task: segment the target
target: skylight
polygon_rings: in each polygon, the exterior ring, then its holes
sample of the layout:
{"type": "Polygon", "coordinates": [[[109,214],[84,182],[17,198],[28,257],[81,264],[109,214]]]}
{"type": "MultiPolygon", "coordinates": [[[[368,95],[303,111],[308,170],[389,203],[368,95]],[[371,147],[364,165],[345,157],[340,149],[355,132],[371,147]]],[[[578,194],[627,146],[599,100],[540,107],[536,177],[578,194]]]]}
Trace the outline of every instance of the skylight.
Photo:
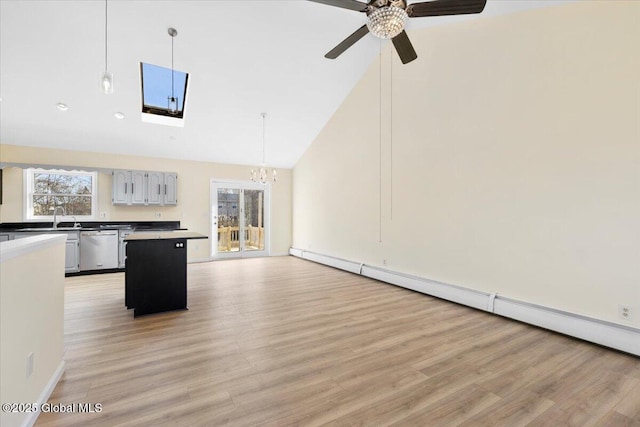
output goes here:
{"type": "Polygon", "coordinates": [[[183,71],[173,70],[173,91],[172,88],[172,69],[145,63],[140,63],[142,95],[142,112],[143,120],[157,123],[170,124],[181,126],[182,124],[171,123],[164,120],[159,121],[150,117],[144,118],[149,115],[156,116],[162,116],[174,119],[183,119],[186,101],[189,74],[183,71]],[[177,101],[172,105],[171,100],[172,96],[177,101]]]}

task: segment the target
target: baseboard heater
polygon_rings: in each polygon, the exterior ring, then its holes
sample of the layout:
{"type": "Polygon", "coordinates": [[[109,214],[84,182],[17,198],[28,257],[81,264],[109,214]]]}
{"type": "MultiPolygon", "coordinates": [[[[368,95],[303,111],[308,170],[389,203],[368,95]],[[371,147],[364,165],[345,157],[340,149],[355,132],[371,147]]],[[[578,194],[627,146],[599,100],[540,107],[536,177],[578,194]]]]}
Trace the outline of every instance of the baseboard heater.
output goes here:
{"type": "Polygon", "coordinates": [[[398,286],[485,311],[588,341],[635,355],[640,357],[640,329],[551,308],[510,298],[494,293],[487,293],[389,270],[313,252],[291,248],[289,254],[294,256],[336,268],[398,286]]]}

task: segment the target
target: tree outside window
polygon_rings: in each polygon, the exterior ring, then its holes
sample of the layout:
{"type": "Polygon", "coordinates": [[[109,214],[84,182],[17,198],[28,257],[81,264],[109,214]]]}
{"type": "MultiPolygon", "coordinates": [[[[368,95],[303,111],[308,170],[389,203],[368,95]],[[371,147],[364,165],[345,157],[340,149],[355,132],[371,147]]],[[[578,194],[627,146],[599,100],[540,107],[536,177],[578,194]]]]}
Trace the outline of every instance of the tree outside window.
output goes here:
{"type": "Polygon", "coordinates": [[[97,174],[93,172],[84,172],[53,170],[29,169],[25,171],[26,177],[26,187],[27,194],[25,198],[27,200],[26,219],[52,219],[54,210],[58,207],[62,208],[57,211],[58,215],[64,212],[68,216],[75,216],[76,218],[93,219],[95,214],[95,205],[97,200],[96,189],[97,174]]]}

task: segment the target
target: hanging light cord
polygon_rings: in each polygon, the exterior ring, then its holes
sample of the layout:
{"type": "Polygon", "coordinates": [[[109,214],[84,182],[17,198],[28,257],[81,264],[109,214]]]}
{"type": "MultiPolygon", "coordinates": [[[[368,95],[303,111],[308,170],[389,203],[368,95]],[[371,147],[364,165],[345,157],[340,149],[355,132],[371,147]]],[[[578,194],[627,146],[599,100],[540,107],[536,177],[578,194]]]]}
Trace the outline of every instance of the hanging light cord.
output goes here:
{"type": "Polygon", "coordinates": [[[107,56],[108,50],[108,41],[107,43],[108,37],[108,0],[105,0],[105,72],[108,71],[108,54],[107,56]]]}
{"type": "MultiPolygon", "coordinates": [[[[172,70],[172,74],[171,75],[172,79],[171,96],[173,101],[175,102],[174,91],[174,38],[175,38],[172,34],[171,38],[172,58],[171,66],[172,70]]],[[[176,107],[177,109],[177,104],[176,107]]]]}
{"type": "Polygon", "coordinates": [[[265,160],[265,137],[266,117],[266,113],[262,113],[263,123],[263,133],[262,137],[263,141],[262,148],[263,153],[262,154],[262,165],[264,166],[266,165],[265,160]]]}
{"type": "Polygon", "coordinates": [[[382,150],[382,79],[382,39],[379,39],[379,243],[383,242],[382,235],[383,231],[382,220],[382,150]]]}
{"type": "Polygon", "coordinates": [[[393,196],[394,192],[393,181],[393,55],[390,55],[390,66],[389,64],[390,72],[389,70],[390,76],[390,130],[390,219],[393,220],[393,196]]]}

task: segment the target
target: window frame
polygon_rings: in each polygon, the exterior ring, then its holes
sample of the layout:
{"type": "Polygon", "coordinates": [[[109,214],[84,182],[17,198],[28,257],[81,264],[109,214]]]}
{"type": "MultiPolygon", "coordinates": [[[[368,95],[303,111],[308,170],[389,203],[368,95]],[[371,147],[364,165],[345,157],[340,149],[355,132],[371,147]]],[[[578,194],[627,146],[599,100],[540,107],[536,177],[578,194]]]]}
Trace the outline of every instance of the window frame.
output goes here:
{"type": "MultiPolygon", "coordinates": [[[[91,215],[75,215],[71,214],[63,215],[57,215],[58,218],[65,218],[75,217],[76,220],[94,220],[97,218],[98,196],[98,173],[95,171],[73,171],[58,169],[28,168],[23,171],[23,187],[24,215],[25,221],[53,221],[53,214],[49,215],[34,215],[33,204],[33,197],[37,194],[34,190],[35,181],[34,176],[37,173],[42,173],[79,176],[80,175],[88,175],[92,177],[91,196],[81,195],[87,197],[91,197],[91,215]]],[[[60,196],[69,196],[69,194],[60,194],[60,196]]],[[[50,195],[57,195],[55,194],[47,194],[50,195]]]]}
{"type": "MultiPolygon", "coordinates": [[[[164,67],[149,63],[140,62],[140,73],[142,114],[146,114],[178,119],[184,119],[184,113],[186,109],[189,80],[189,74],[190,73],[178,70],[173,70],[185,74],[185,79],[184,88],[182,94],[182,108],[178,110],[176,114],[172,113],[166,108],[145,104],[145,96],[144,73],[144,65],[148,65],[167,70],[171,70],[164,67]]],[[[181,94],[177,94],[179,98],[181,94]]]]}

